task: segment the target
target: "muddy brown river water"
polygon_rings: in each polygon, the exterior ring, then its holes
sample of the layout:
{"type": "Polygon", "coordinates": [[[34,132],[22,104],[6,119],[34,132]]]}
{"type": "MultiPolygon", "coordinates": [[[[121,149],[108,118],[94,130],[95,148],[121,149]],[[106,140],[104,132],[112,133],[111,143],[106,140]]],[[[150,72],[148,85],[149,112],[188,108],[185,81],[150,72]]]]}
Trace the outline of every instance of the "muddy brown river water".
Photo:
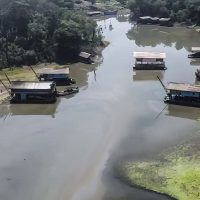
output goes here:
{"type": "Polygon", "coordinates": [[[191,60],[187,58],[188,50],[193,46],[200,46],[200,35],[192,30],[180,27],[172,28],[153,26],[140,26],[136,27],[121,17],[106,19],[98,22],[102,27],[105,39],[112,43],[103,51],[103,60],[100,64],[90,66],[78,64],[71,69],[71,76],[76,79],[81,91],[70,98],[60,98],[55,105],[14,105],[4,104],[0,105],[0,200],[107,200],[164,200],[168,198],[152,193],[132,188],[119,180],[114,172],[115,165],[123,159],[146,159],[166,148],[179,143],[194,134],[198,128],[197,120],[200,115],[200,109],[177,106],[169,106],[164,109],[165,105],[163,101],[165,93],[161,85],[156,78],[158,74],[163,82],[174,81],[195,83],[195,71],[199,64],[198,60],[191,60]],[[133,51],[159,51],[167,53],[166,65],[168,69],[164,71],[141,71],[133,72],[132,67],[134,62],[132,55],[133,51]],[[111,22],[114,30],[108,30],[111,22]]]}

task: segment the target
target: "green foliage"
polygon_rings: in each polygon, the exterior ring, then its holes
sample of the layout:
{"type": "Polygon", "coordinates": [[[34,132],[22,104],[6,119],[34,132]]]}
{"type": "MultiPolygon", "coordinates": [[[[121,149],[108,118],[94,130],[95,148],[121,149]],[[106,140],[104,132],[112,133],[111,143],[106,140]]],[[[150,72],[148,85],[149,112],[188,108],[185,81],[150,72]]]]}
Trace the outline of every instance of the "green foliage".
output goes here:
{"type": "Polygon", "coordinates": [[[149,16],[166,17],[173,16],[173,20],[180,22],[187,21],[189,20],[194,23],[200,24],[200,0],[129,0],[129,3],[128,3],[130,10],[134,13],[136,17],[141,16],[149,16]]]}
{"type": "Polygon", "coordinates": [[[161,193],[166,194],[178,200],[200,200],[200,154],[199,143],[200,137],[198,135],[183,144],[174,147],[167,150],[156,156],[154,160],[143,161],[139,162],[134,162],[130,161],[123,163],[120,169],[120,174],[130,183],[134,185],[140,186],[143,188],[149,189],[161,193]]]}
{"type": "Polygon", "coordinates": [[[99,39],[97,30],[96,29],[96,22],[89,18],[83,13],[76,11],[71,11],[68,9],[73,9],[73,0],[52,0],[48,1],[46,0],[42,1],[30,0],[12,0],[9,5],[2,3],[0,19],[0,64],[4,66],[18,66],[24,64],[34,64],[38,62],[67,61],[65,60],[73,59],[77,56],[82,46],[89,45],[97,43],[99,39]]]}

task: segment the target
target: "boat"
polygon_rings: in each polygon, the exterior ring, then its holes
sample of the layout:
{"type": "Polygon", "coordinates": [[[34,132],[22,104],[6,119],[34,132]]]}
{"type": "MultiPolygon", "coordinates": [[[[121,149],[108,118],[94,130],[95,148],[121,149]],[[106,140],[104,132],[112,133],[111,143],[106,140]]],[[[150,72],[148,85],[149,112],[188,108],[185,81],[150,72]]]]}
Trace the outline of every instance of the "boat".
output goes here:
{"type": "Polygon", "coordinates": [[[105,12],[104,10],[104,15],[117,15],[118,10],[110,11],[112,10],[106,10],[105,12]]]}
{"type": "Polygon", "coordinates": [[[70,95],[76,93],[80,92],[79,91],[79,88],[77,87],[69,87],[67,88],[63,91],[57,91],[57,96],[65,96],[70,95]]]}
{"type": "Polygon", "coordinates": [[[133,56],[135,60],[135,67],[134,65],[133,69],[138,70],[164,70],[166,69],[164,59],[166,58],[166,54],[165,53],[153,52],[135,52],[134,51],[133,56]]]}
{"type": "Polygon", "coordinates": [[[200,107],[200,85],[184,83],[179,83],[171,82],[167,85],[166,90],[166,92],[167,94],[164,99],[164,102],[168,104],[174,104],[187,106],[196,107],[200,107]]]}
{"type": "Polygon", "coordinates": [[[188,55],[188,58],[200,58],[200,47],[192,47],[191,51],[192,53],[188,55]]]}

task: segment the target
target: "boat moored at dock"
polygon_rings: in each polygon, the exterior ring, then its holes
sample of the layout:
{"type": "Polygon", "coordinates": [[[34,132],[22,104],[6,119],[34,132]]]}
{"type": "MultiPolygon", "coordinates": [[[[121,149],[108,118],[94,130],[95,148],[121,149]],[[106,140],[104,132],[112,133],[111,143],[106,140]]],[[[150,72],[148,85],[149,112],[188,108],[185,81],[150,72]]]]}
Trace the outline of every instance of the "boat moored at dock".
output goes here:
{"type": "Polygon", "coordinates": [[[134,51],[133,56],[135,60],[135,67],[134,65],[133,69],[140,70],[164,70],[166,69],[164,59],[166,58],[166,54],[165,53],[153,52],[135,52],[134,51]]]}
{"type": "Polygon", "coordinates": [[[172,82],[167,85],[166,90],[167,94],[164,100],[166,104],[167,103],[170,104],[174,104],[188,106],[196,107],[200,107],[200,85],[196,85],[184,83],[178,83],[172,82]]]}
{"type": "Polygon", "coordinates": [[[14,81],[16,82],[12,82],[11,86],[9,87],[11,99],[10,98],[10,103],[52,103],[56,102],[57,98],[56,97],[56,86],[55,82],[32,82],[18,81],[14,81]]]}

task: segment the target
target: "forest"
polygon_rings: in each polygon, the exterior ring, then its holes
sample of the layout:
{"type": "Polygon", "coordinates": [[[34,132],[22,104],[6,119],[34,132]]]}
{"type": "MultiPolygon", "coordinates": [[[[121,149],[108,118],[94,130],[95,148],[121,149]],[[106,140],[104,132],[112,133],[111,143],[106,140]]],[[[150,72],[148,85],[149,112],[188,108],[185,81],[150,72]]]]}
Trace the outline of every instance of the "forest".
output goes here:
{"type": "Polygon", "coordinates": [[[173,21],[180,22],[186,22],[189,24],[195,24],[199,25],[200,23],[200,0],[129,0],[128,5],[128,6],[134,15],[134,17],[144,16],[161,17],[170,17],[173,21]]]}
{"type": "Polygon", "coordinates": [[[101,41],[101,35],[97,29],[97,25],[96,22],[86,16],[84,12],[73,10],[74,2],[70,0],[10,0],[9,3],[5,0],[1,0],[0,3],[0,68],[13,66],[30,65],[40,62],[58,62],[62,63],[76,59],[78,54],[83,47],[88,46],[95,46],[101,41]]]}

